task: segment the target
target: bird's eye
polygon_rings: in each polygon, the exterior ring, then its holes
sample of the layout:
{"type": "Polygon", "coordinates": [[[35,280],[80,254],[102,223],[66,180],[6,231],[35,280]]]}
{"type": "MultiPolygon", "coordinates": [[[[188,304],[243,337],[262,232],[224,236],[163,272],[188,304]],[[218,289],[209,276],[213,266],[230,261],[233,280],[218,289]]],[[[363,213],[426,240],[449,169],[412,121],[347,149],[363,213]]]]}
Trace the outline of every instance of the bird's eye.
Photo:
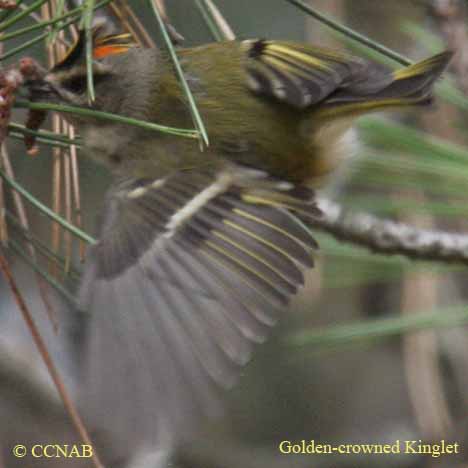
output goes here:
{"type": "MultiPolygon", "coordinates": [[[[63,85],[66,89],[75,94],[82,94],[86,92],[87,88],[87,79],[86,75],[76,75],[71,77],[64,80],[63,85]]],[[[105,80],[107,75],[94,74],[94,83],[95,85],[105,80]]]]}
{"type": "Polygon", "coordinates": [[[78,76],[75,76],[64,81],[63,84],[64,87],[75,94],[80,94],[85,92],[87,87],[87,83],[86,76],[82,75],[78,76]]]}

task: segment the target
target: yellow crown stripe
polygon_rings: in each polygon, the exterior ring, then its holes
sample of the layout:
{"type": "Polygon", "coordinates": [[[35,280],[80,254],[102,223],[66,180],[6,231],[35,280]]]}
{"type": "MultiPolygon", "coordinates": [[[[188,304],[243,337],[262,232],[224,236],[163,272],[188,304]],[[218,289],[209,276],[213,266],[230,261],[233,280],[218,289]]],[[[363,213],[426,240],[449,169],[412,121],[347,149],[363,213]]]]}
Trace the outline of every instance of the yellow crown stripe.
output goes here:
{"type": "Polygon", "coordinates": [[[127,49],[133,46],[135,44],[125,43],[126,42],[114,43],[113,42],[111,43],[95,44],[95,48],[106,47],[118,47],[127,48],[127,49]]]}
{"type": "Polygon", "coordinates": [[[127,40],[132,38],[132,35],[128,33],[122,33],[124,34],[119,34],[106,36],[102,37],[96,39],[95,43],[98,44],[104,44],[110,41],[119,40],[127,40]]]}
{"type": "Polygon", "coordinates": [[[78,40],[74,42],[72,46],[71,46],[66,50],[65,54],[61,60],[60,59],[60,63],[65,62],[77,47],[80,41],[78,40]]]}

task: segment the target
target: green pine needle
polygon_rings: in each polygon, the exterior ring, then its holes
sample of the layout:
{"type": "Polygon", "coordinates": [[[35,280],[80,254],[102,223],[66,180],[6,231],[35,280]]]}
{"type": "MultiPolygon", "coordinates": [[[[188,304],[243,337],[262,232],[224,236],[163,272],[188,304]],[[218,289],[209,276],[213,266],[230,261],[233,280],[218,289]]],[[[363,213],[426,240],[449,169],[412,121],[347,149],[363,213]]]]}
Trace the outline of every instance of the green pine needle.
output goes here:
{"type": "Polygon", "coordinates": [[[117,122],[135,126],[142,128],[187,138],[198,139],[198,133],[193,130],[170,127],[165,126],[146,121],[140,120],[119,115],[85,108],[47,103],[23,101],[17,100],[14,107],[60,112],[63,113],[67,113],[117,122]]]}
{"type": "Polygon", "coordinates": [[[202,17],[213,37],[217,41],[221,41],[225,40],[225,38],[221,30],[220,30],[209,9],[208,9],[204,0],[195,0],[196,5],[201,14],[202,17]]]}
{"type": "Polygon", "coordinates": [[[53,287],[67,300],[73,305],[77,305],[75,296],[72,294],[55,279],[47,273],[45,269],[40,266],[33,260],[32,260],[30,255],[26,253],[22,247],[18,243],[11,238],[8,243],[9,248],[14,252],[37,273],[41,276],[53,287]]]}
{"type": "Polygon", "coordinates": [[[86,47],[86,59],[87,81],[88,102],[91,106],[95,99],[95,93],[93,75],[93,23],[95,0],[86,0],[83,5],[83,13],[80,25],[80,29],[84,29],[85,33],[86,47]]]}
{"type": "Polygon", "coordinates": [[[12,188],[22,196],[30,203],[41,212],[43,213],[51,219],[59,224],[80,239],[88,243],[92,244],[96,243],[96,240],[83,231],[71,224],[42,203],[35,197],[17,182],[9,177],[4,171],[0,169],[0,176],[6,183],[6,184],[12,188]]]}
{"type": "Polygon", "coordinates": [[[403,316],[399,315],[388,318],[367,321],[316,329],[299,333],[288,338],[287,342],[292,345],[299,346],[329,347],[354,343],[399,335],[410,332],[427,329],[455,327],[468,324],[468,307],[465,303],[460,305],[434,311],[430,313],[424,312],[403,316]]]}
{"type": "Polygon", "coordinates": [[[11,18],[4,21],[0,24],[0,32],[2,32],[9,28],[36,10],[48,0],[37,0],[28,7],[16,15],[11,18]]]}
{"type": "Polygon", "coordinates": [[[195,100],[187,83],[179,61],[165,24],[158,9],[152,0],[148,0],[150,6],[155,16],[162,34],[180,82],[188,100],[192,117],[196,128],[202,139],[201,141],[207,146],[209,146],[209,141],[207,132],[197,107],[195,100]]]}
{"type": "Polygon", "coordinates": [[[410,66],[413,62],[406,57],[375,41],[357,32],[356,31],[341,24],[335,20],[321,13],[301,0],[285,0],[294,5],[303,11],[334,30],[339,32],[345,36],[364,45],[368,48],[372,49],[389,58],[403,65],[410,66]]]}

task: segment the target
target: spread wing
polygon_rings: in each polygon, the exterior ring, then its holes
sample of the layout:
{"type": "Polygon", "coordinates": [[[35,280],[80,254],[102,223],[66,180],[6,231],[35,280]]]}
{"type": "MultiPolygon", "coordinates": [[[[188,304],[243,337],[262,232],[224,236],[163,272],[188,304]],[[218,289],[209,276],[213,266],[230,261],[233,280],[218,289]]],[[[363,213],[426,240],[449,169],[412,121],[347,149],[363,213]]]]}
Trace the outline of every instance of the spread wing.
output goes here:
{"type": "Polygon", "coordinates": [[[344,89],[348,92],[370,94],[375,93],[389,85],[393,79],[393,75],[388,68],[376,63],[365,62],[361,59],[326,48],[285,41],[248,40],[242,43],[248,57],[246,68],[248,79],[248,87],[255,93],[268,96],[299,109],[303,109],[318,103],[331,96],[335,91],[344,89]]]}
{"type": "Polygon", "coordinates": [[[319,215],[309,189],[274,180],[255,170],[227,168],[217,172],[182,171],[160,180],[124,180],[115,185],[107,196],[98,242],[90,250],[80,294],[81,307],[90,312],[85,382],[87,405],[94,420],[119,433],[126,445],[130,434],[139,442],[149,437],[159,437],[158,430],[182,431],[189,426],[190,421],[217,410],[217,389],[230,387],[249,358],[254,344],[264,340],[269,330],[303,282],[303,270],[313,265],[311,253],[316,244],[309,231],[300,220],[319,215]]]}

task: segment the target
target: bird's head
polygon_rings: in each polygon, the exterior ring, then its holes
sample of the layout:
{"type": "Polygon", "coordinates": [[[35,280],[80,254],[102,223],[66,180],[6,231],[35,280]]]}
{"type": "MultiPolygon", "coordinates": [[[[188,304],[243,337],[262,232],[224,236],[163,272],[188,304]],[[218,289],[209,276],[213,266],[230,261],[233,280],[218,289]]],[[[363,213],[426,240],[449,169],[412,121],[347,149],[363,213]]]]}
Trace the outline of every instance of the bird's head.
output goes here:
{"type": "MultiPolygon", "coordinates": [[[[81,31],[77,41],[68,51],[64,58],[49,70],[39,68],[25,80],[24,84],[29,93],[30,100],[34,102],[44,102],[85,107],[89,106],[88,91],[88,75],[86,59],[86,32],[81,31]]],[[[103,35],[99,28],[95,28],[93,32],[92,64],[93,82],[97,86],[113,77],[114,73],[112,62],[108,57],[126,52],[133,45],[128,34],[109,34],[103,35]]]]}

